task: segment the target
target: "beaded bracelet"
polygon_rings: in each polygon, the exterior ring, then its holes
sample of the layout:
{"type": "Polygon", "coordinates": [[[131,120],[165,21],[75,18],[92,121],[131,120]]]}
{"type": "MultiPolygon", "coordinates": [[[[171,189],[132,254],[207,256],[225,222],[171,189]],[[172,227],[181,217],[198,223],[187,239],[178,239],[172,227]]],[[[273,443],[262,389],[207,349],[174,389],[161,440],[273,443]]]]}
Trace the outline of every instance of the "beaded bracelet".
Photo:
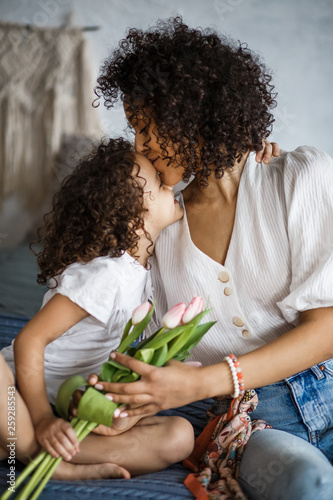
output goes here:
{"type": "Polygon", "coordinates": [[[230,395],[234,398],[236,398],[239,396],[240,392],[244,391],[244,385],[242,371],[240,367],[240,365],[235,355],[233,354],[228,355],[222,360],[227,362],[231,371],[231,373],[233,381],[234,390],[234,394],[230,395]]]}
{"type": "Polygon", "coordinates": [[[244,385],[243,376],[239,361],[238,360],[234,354],[230,354],[229,356],[232,360],[237,373],[238,384],[240,392],[243,392],[244,390],[244,385]]]}

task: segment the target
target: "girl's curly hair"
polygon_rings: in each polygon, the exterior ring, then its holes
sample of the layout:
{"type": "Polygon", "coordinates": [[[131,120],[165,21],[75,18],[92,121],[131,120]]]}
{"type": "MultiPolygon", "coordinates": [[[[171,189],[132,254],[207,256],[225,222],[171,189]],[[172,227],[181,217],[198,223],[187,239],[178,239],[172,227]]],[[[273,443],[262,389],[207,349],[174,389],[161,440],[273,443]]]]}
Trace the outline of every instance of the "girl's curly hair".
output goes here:
{"type": "MultiPolygon", "coordinates": [[[[145,210],[143,192],[144,183],[137,182],[139,175],[139,166],[135,161],[133,146],[123,139],[110,139],[107,144],[102,143],[84,159],[62,183],[60,190],[54,195],[52,211],[44,216],[44,224],[38,231],[39,241],[43,241],[43,247],[38,256],[38,263],[41,271],[38,275],[37,283],[45,285],[49,279],[57,276],[69,265],[77,261],[88,262],[99,256],[119,257],[127,250],[134,255],[139,237],[136,233],[137,228],[144,228],[143,214],[145,210]],[[132,172],[135,164],[138,169],[137,173],[132,172]]],[[[149,240],[149,235],[145,233],[149,240]]]]}
{"type": "Polygon", "coordinates": [[[103,95],[105,107],[111,108],[120,97],[124,100],[132,125],[142,116],[147,125],[151,115],[156,123],[158,139],[164,157],[173,165],[182,165],[185,169],[184,180],[188,180],[191,174],[195,174],[202,185],[206,185],[208,177],[214,169],[216,178],[222,177],[225,169],[233,166],[235,161],[249,149],[258,151],[262,149],[262,140],[269,136],[274,119],[270,111],[276,104],[271,77],[257,56],[248,49],[246,44],[236,43],[210,29],[191,29],[183,22],[180,16],[158,21],[157,26],[146,31],[130,29],[126,38],[120,41],[119,46],[103,64],[95,92],[99,100],[103,95]],[[171,158],[167,153],[166,147],[172,145],[174,153],[171,158]]]}

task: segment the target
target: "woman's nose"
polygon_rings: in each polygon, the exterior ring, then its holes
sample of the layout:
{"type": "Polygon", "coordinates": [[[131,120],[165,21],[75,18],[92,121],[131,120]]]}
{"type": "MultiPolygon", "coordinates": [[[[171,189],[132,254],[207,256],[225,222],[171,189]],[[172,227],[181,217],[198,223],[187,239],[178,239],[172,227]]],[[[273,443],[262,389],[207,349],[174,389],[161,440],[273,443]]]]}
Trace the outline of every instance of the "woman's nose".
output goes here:
{"type": "Polygon", "coordinates": [[[135,150],[138,154],[139,153],[143,154],[146,149],[148,149],[144,146],[145,140],[143,134],[137,133],[136,132],[135,139],[135,150]]]}

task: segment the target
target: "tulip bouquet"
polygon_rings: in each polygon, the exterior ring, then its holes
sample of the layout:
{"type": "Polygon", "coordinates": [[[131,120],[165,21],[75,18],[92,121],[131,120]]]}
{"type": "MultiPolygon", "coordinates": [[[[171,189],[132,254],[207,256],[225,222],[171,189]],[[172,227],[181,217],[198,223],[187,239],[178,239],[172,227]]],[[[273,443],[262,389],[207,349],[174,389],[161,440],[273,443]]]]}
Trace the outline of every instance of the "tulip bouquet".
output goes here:
{"type": "MultiPolygon", "coordinates": [[[[199,323],[209,310],[203,308],[203,301],[201,297],[194,297],[188,307],[183,303],[175,306],[165,314],[162,320],[163,326],[148,338],[133,346],[134,342],[141,336],[151,319],[155,305],[151,306],[148,302],[141,305],[133,311],[132,317],[125,327],[117,352],[125,353],[139,360],[159,367],[164,365],[171,359],[182,361],[189,356],[191,349],[196,345],[215,322],[199,323]]],[[[80,442],[96,427],[100,424],[111,426],[114,412],[121,405],[111,401],[105,397],[103,392],[97,390],[89,384],[83,376],[75,375],[66,380],[59,388],[56,404],[56,410],[61,417],[68,420],[70,403],[74,392],[81,387],[87,387],[79,402],[77,410],[77,416],[70,421],[80,442]]],[[[17,495],[18,500],[37,499],[63,457],[55,458],[44,450],[26,467],[16,481],[16,491],[28,475],[35,471],[30,480],[17,495]]],[[[133,382],[139,379],[140,375],[110,358],[107,362],[102,365],[99,380],[110,382],[133,382]]],[[[9,489],[1,496],[0,500],[7,500],[13,492],[9,489]]]]}

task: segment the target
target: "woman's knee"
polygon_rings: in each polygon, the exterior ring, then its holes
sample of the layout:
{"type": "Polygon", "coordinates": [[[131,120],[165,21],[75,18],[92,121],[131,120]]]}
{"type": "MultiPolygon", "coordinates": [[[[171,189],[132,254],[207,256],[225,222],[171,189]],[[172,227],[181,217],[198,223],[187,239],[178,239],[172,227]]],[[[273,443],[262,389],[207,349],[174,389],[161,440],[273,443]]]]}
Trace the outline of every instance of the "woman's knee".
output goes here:
{"type": "Polygon", "coordinates": [[[333,468],[324,455],[316,448],[305,440],[281,431],[265,430],[252,435],[246,448],[241,462],[240,475],[240,484],[249,498],[253,500],[312,500],[316,498],[331,500],[333,488],[333,468]]]}
{"type": "MultiPolygon", "coordinates": [[[[333,468],[327,461],[327,465],[323,467],[321,463],[317,463],[300,459],[289,467],[285,475],[284,482],[288,496],[283,497],[287,499],[312,500],[316,498],[323,500],[332,500],[333,494],[333,468]]],[[[273,498],[279,498],[276,494],[273,498]]]]}
{"type": "Polygon", "coordinates": [[[295,464],[282,468],[277,462],[271,461],[266,470],[258,470],[258,474],[253,474],[245,480],[240,478],[240,483],[246,495],[252,500],[312,500],[317,497],[323,500],[332,500],[333,484],[333,470],[323,469],[310,463],[299,460],[295,464]]]}

